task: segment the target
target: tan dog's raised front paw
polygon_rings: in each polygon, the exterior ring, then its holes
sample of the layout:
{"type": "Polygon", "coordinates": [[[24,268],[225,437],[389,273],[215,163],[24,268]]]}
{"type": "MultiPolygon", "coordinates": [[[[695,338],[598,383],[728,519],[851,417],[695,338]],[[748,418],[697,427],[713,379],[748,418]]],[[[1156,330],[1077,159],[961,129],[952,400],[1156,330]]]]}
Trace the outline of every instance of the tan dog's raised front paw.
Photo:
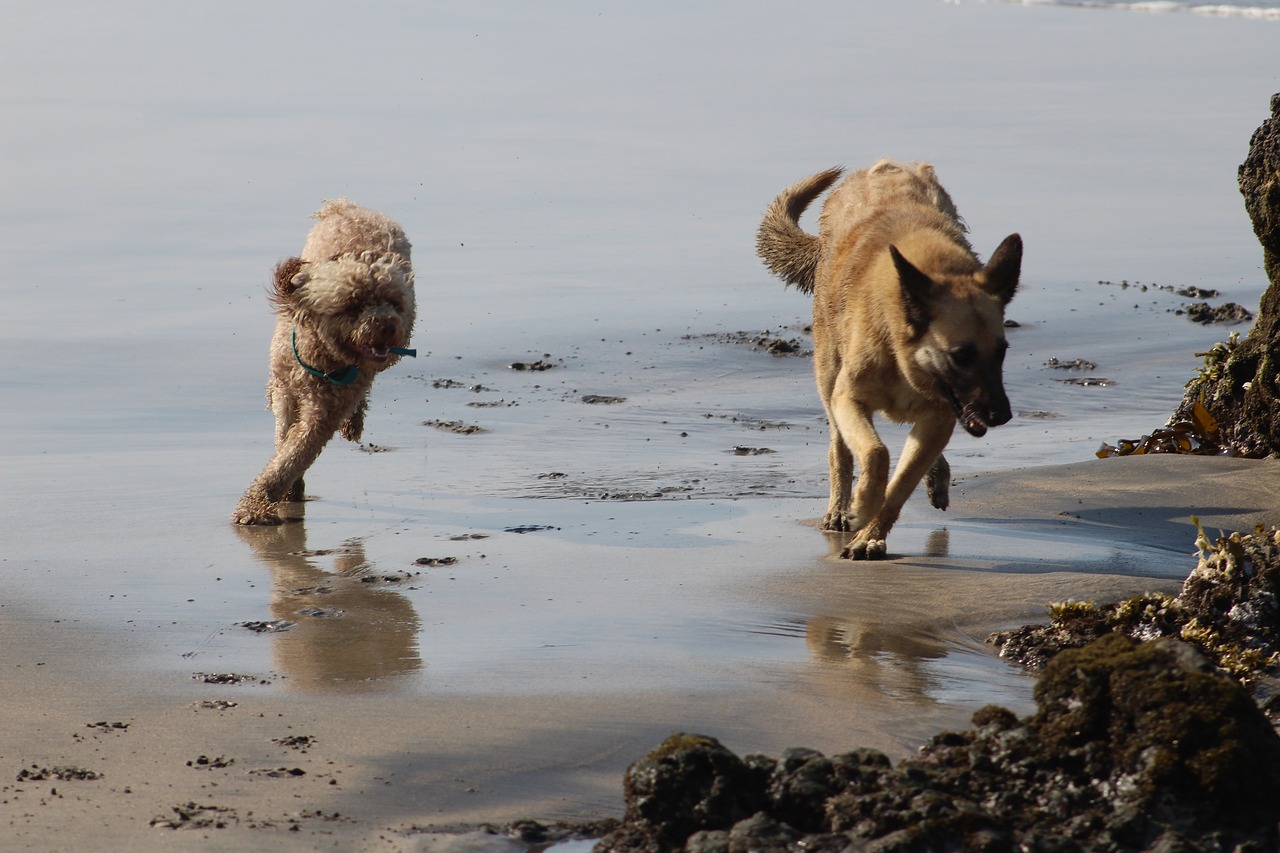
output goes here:
{"type": "Polygon", "coordinates": [[[949,506],[950,467],[945,457],[939,456],[926,475],[925,482],[927,495],[932,506],[945,512],[949,506]]]}
{"type": "Polygon", "coordinates": [[[278,525],[283,522],[276,511],[276,506],[264,497],[251,492],[245,494],[241,499],[231,517],[233,523],[243,525],[278,525]]]}

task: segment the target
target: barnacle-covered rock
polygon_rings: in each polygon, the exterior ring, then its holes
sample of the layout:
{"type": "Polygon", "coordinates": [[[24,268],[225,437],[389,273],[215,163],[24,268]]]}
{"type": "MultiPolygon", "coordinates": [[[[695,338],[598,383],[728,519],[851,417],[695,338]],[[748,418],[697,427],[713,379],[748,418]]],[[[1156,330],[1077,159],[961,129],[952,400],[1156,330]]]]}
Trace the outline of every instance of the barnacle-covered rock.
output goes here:
{"type": "Polygon", "coordinates": [[[1211,662],[1187,644],[1166,638],[1141,645],[1119,635],[1110,635],[1084,648],[1064,654],[1050,663],[1035,689],[1038,711],[1031,722],[1041,749],[1066,770],[1081,768],[1118,812],[1131,810],[1148,822],[1186,833],[1207,833],[1223,822],[1257,830],[1280,819],[1280,739],[1245,691],[1216,673],[1211,662]]]}
{"type": "Polygon", "coordinates": [[[1196,646],[1218,666],[1246,685],[1280,676],[1280,530],[1271,527],[1247,534],[1233,533],[1211,542],[1202,529],[1196,541],[1200,558],[1176,597],[1147,592],[1116,603],[1070,602],[1049,606],[1050,623],[995,633],[988,639],[1000,648],[1000,655],[1037,669],[1064,649],[1080,647],[1107,633],[1116,632],[1141,640],[1175,636],[1196,646]]]}
{"type": "Polygon", "coordinates": [[[1191,646],[1171,638],[1142,644],[1114,632],[1083,649],[1067,650],[1048,663],[1035,690],[1037,712],[1021,719],[1006,709],[990,706],[973,715],[973,729],[938,734],[913,758],[893,767],[882,754],[866,749],[828,758],[813,750],[792,749],[775,761],[757,756],[738,761],[715,739],[679,734],[632,768],[665,763],[663,774],[683,777],[686,767],[693,782],[644,788],[645,807],[636,802],[637,787],[627,782],[627,818],[622,828],[601,840],[596,852],[679,851],[686,853],[837,853],[841,851],[1175,851],[1274,850],[1280,841],[1280,739],[1242,687],[1218,673],[1210,661],[1191,646]],[[716,818],[708,821],[705,793],[715,788],[719,802],[758,810],[725,823],[732,809],[715,808],[716,818]],[[708,775],[701,769],[712,765],[749,769],[708,775]]]}
{"type": "Polygon", "coordinates": [[[724,831],[763,808],[765,780],[772,766],[758,767],[750,765],[714,738],[689,733],[676,733],[627,769],[623,784],[626,803],[624,826],[604,839],[597,848],[661,853],[682,849],[689,836],[701,831],[724,831]]]}
{"type": "Polygon", "coordinates": [[[1220,364],[1210,365],[1188,383],[1185,395],[1172,420],[1187,421],[1195,405],[1203,405],[1219,426],[1219,446],[1233,455],[1257,458],[1280,455],[1280,92],[1271,98],[1271,115],[1255,130],[1245,159],[1238,171],[1239,188],[1256,235],[1262,247],[1263,265],[1270,284],[1263,294],[1254,325],[1244,340],[1223,352],[1220,364]]]}

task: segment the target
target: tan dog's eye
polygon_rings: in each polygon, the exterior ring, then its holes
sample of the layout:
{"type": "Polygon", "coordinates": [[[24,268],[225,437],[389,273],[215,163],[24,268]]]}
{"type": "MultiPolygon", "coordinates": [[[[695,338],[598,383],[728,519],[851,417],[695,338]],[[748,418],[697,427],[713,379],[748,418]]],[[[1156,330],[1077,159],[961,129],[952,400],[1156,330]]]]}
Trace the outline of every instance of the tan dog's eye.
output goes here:
{"type": "Polygon", "coordinates": [[[972,343],[968,343],[952,349],[949,353],[950,358],[956,366],[963,369],[973,366],[977,359],[977,347],[972,343]]]}

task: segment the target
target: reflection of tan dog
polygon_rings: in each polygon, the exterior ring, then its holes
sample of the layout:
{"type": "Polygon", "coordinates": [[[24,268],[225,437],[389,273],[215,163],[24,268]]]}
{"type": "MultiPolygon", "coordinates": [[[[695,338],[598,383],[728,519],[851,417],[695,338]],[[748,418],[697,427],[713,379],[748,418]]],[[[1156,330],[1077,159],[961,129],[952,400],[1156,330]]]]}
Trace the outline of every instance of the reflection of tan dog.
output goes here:
{"type": "Polygon", "coordinates": [[[818,173],[788,188],[769,205],[758,233],[758,253],[773,273],[814,297],[815,375],[831,430],[829,455],[831,492],[823,529],[856,532],[846,555],[857,560],[884,558],[886,537],[908,496],[928,472],[927,491],[934,506],[947,509],[950,471],[942,453],[958,421],[975,437],[1012,418],[1001,375],[1006,347],[1002,312],[1017,288],[1023,247],[1017,233],[1005,238],[986,265],[978,261],[967,239],[965,226],[930,165],[883,161],[847,177],[825,201],[816,237],[801,230],[798,221],[805,208],[841,175],[839,168],[818,173]],[[888,452],[872,424],[874,412],[913,426],[891,481],[888,452]],[[854,456],[861,470],[856,491],[853,487],[854,456]]]}
{"type": "Polygon", "coordinates": [[[281,502],[303,500],[303,475],[336,431],[352,442],[360,441],[370,388],[375,375],[415,351],[404,349],[414,324],[415,304],[409,243],[398,223],[342,199],[325,203],[300,255],[278,264],[272,301],[279,315],[270,351],[269,406],[276,418],[275,455],[242,497],[231,519],[241,524],[274,524],[280,521],[277,511],[281,502]]]}

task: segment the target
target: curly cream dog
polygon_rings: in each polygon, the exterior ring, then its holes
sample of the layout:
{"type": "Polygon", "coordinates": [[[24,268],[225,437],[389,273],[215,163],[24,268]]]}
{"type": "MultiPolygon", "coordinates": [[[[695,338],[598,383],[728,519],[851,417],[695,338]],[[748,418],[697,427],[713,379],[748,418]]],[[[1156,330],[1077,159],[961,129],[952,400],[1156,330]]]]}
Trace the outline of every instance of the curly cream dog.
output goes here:
{"type": "Polygon", "coordinates": [[[345,199],[329,201],[313,215],[316,220],[300,256],[281,261],[276,268],[272,300],[278,319],[270,349],[270,375],[267,387],[268,406],[276,418],[274,456],[245,492],[231,518],[238,524],[278,524],[281,503],[303,500],[304,474],[336,432],[352,442],[360,441],[370,388],[376,375],[415,351],[406,348],[415,320],[414,277],[410,260],[411,246],[399,224],[382,214],[362,208],[345,199]]]}

